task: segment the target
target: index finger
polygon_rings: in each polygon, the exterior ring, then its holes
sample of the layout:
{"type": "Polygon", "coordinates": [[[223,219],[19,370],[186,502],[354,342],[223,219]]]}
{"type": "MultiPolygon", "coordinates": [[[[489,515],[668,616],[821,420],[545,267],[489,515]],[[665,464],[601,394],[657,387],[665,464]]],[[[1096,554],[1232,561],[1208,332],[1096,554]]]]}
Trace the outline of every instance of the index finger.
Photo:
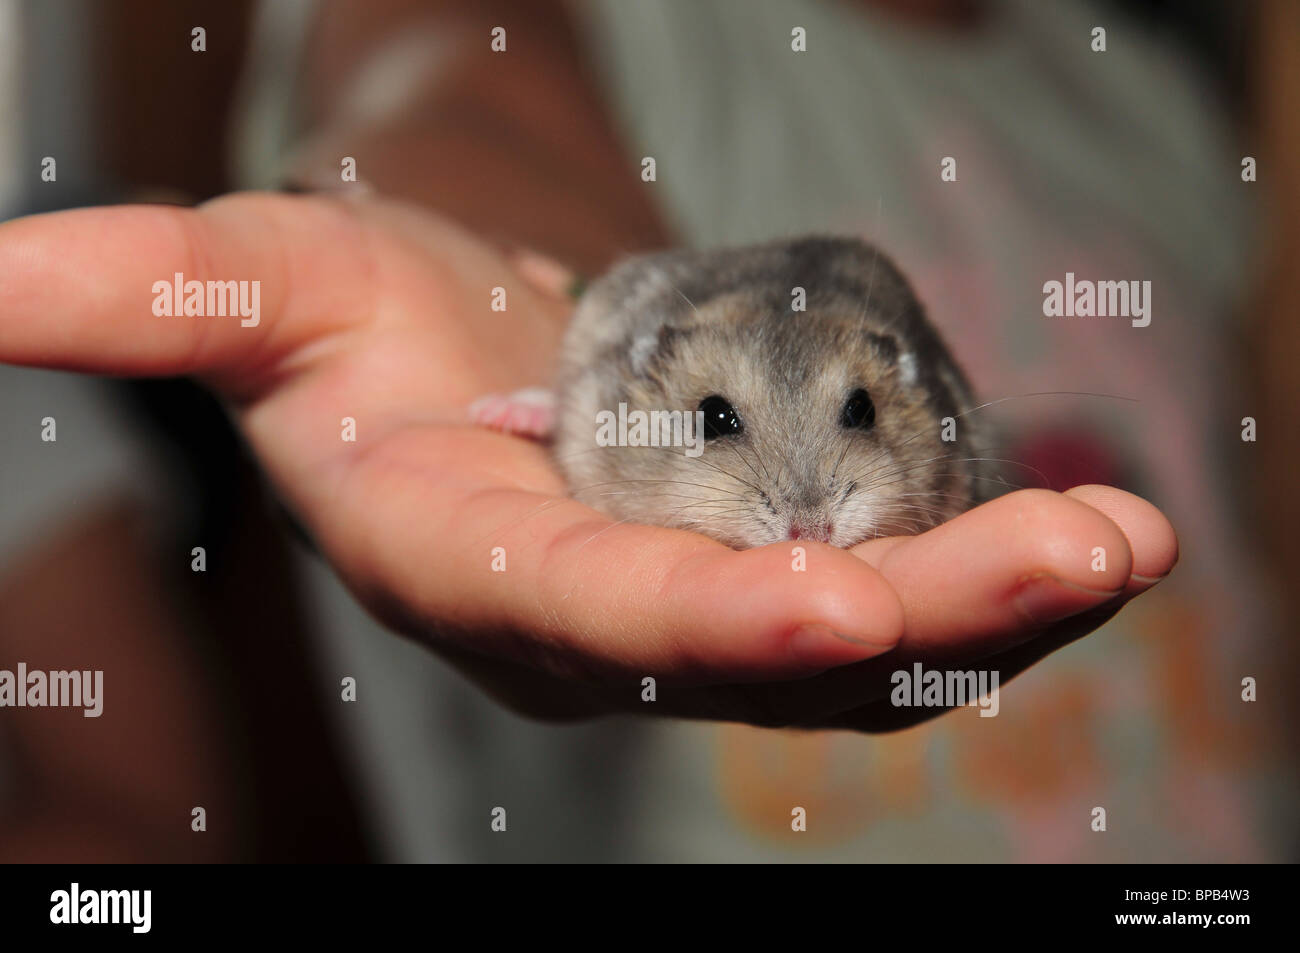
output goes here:
{"type": "Polygon", "coordinates": [[[112,375],[152,376],[199,375],[227,376],[252,369],[266,369],[305,343],[345,326],[367,306],[358,218],[343,203],[265,193],[248,193],[218,199],[193,210],[162,206],[125,206],[82,209],[27,217],[0,225],[0,362],[112,375]]]}

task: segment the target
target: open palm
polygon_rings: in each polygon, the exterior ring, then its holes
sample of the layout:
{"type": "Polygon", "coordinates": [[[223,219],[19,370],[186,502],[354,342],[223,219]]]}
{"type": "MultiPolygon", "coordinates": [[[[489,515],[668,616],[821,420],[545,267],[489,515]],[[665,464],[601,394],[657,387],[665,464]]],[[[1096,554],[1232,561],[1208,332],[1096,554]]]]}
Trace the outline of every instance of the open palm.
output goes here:
{"type": "Polygon", "coordinates": [[[873,540],[847,552],[808,542],[802,566],[785,543],[740,553],[688,532],[615,523],[566,497],[541,446],[470,426],[464,408],[484,393],[547,383],[569,308],[564,298],[534,286],[498,251],[434,214],[394,203],[247,193],[220,199],[195,210],[143,206],[82,210],[22,219],[0,226],[0,361],[113,375],[193,375],[224,397],[273,484],[350,588],[384,623],[432,647],[516,709],[554,718],[617,711],[879,730],[934,714],[891,707],[889,674],[914,663],[999,669],[1004,679],[1096,626],[1169,571],[1178,556],[1174,531],[1154,506],[1116,489],[1084,486],[1063,494],[1034,490],[1010,494],[918,537],[873,540]],[[237,317],[158,317],[152,312],[153,284],[181,272],[186,279],[261,282],[261,322],[245,328],[237,317]],[[506,289],[506,311],[489,307],[496,287],[506,289]],[[1093,570],[1096,546],[1107,552],[1105,571],[1093,570]]]}

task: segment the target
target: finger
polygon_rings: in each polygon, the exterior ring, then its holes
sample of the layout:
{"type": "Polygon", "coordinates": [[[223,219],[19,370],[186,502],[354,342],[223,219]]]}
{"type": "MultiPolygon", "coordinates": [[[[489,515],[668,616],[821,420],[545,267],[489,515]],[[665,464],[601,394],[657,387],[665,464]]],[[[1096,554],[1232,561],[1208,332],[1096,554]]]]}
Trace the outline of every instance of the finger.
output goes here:
{"type": "MultiPolygon", "coordinates": [[[[1045,627],[1010,625],[1001,633],[996,624],[989,630],[975,631],[957,653],[940,641],[941,651],[928,655],[914,635],[909,614],[909,630],[896,653],[896,670],[907,669],[917,660],[929,665],[978,663],[984,668],[998,671],[1002,684],[1053,652],[1102,626],[1128,601],[1169,573],[1178,557],[1177,539],[1172,526],[1156,507],[1137,496],[1112,487],[1090,485],[1071,489],[1055,502],[1047,491],[1023,491],[1038,497],[1029,504],[1045,510],[1028,518],[1029,525],[1058,517],[1076,538],[1072,544],[1032,530],[1046,558],[1066,561],[1055,566],[1040,561],[1040,567],[1065,580],[1071,588],[1047,588],[1036,611],[1049,617],[1076,607],[1083,611],[1045,627]],[[1121,562],[1110,566],[1109,585],[1121,586],[1110,598],[1094,598],[1089,606],[1076,603],[1087,578],[1078,571],[1086,548],[1088,574],[1107,577],[1107,573],[1096,573],[1098,546],[1109,554],[1116,549],[1113,534],[1107,543],[1107,528],[1092,515],[1069,506],[1066,500],[1084,503],[1122,535],[1129,550],[1127,578],[1121,562]],[[989,647],[1001,643],[1011,646],[990,652],[989,647]]],[[[830,725],[865,730],[894,730],[940,714],[944,709],[895,708],[882,698],[831,720],[830,725]]],[[[1014,493],[967,515],[974,516],[1008,500],[1024,506],[1014,493]]],[[[1024,509],[1017,509],[1017,525],[1025,525],[1024,509]]]]}
{"type": "Polygon", "coordinates": [[[874,541],[855,547],[855,552],[878,567],[903,602],[906,632],[892,653],[796,683],[774,686],[751,693],[768,714],[768,723],[805,724],[885,698],[891,690],[893,673],[921,662],[928,667],[964,664],[1005,651],[1043,633],[1052,622],[1102,606],[1122,594],[1130,575],[1131,557],[1125,536],[1111,519],[1092,507],[1064,495],[1043,490],[1024,490],[996,499],[919,536],[874,541]]]}
{"type": "Polygon", "coordinates": [[[369,288],[364,280],[358,221],[344,203],[252,192],[220,199],[193,210],[151,205],[83,209],[22,218],[0,227],[0,361],[106,374],[139,375],[227,374],[255,367],[272,374],[276,362],[305,343],[346,326],[367,312],[369,288]],[[187,298],[193,308],[227,312],[226,316],[185,314],[187,298]],[[200,296],[193,299],[184,282],[204,282],[200,296]],[[182,300],[174,300],[176,274],[182,275],[182,300]],[[222,283],[209,298],[207,282],[222,283]]]}
{"type": "Polygon", "coordinates": [[[441,627],[459,641],[476,632],[471,648],[581,680],[628,676],[628,691],[641,692],[640,677],[663,676],[694,683],[801,676],[875,655],[892,647],[902,632],[902,608],[879,573],[852,554],[826,546],[806,545],[806,570],[785,545],[737,552],[696,534],[613,522],[576,502],[480,482],[464,484],[466,470],[446,468],[447,459],[469,460],[488,470],[497,447],[509,444],[515,469],[528,451],[545,451],[469,429],[429,439],[410,432],[369,453],[340,498],[365,509],[365,519],[334,506],[324,542],[346,569],[362,597],[389,623],[409,633],[441,627]]]}
{"type": "Polygon", "coordinates": [[[857,548],[859,553],[878,568],[895,587],[907,608],[907,649],[940,654],[952,647],[967,655],[975,648],[986,653],[1003,649],[1046,625],[1094,607],[1121,593],[1130,578],[1133,557],[1127,539],[1116,523],[1097,509],[1068,496],[1044,490],[1024,490],[998,498],[920,536],[891,541],[877,550],[870,542],[857,548]]]}
{"type": "Polygon", "coordinates": [[[1116,524],[1127,540],[1132,554],[1132,569],[1124,595],[1129,598],[1154,585],[1171,572],[1179,557],[1178,539],[1174,528],[1157,507],[1137,496],[1114,487],[1099,485],[1083,485],[1065,491],[1065,495],[1085,503],[1104,514],[1116,524]]]}
{"type": "MultiPolygon", "coordinates": [[[[1095,609],[1053,625],[1037,637],[978,662],[983,669],[998,672],[1000,687],[1059,649],[1100,628],[1118,613],[1124,603],[1154,585],[1171,571],[1178,558],[1177,538],[1172,526],[1159,510],[1147,501],[1114,487],[1087,484],[1067,491],[1065,495],[1089,504],[1113,520],[1129,542],[1133,558],[1129,582],[1117,597],[1095,609]]],[[[833,718],[827,726],[867,731],[897,730],[934,717],[948,709],[896,707],[883,699],[833,718]]]]}

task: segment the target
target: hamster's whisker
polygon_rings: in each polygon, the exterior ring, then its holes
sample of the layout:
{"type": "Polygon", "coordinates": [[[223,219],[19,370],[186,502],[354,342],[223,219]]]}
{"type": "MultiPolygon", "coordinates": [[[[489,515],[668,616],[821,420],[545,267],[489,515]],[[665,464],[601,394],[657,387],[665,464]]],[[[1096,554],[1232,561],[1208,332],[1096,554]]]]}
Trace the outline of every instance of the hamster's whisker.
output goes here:
{"type": "MultiPolygon", "coordinates": [[[[1090,392],[1060,391],[1056,392],[1036,392],[1009,396],[989,401],[955,414],[955,419],[965,417],[995,405],[1010,401],[1034,397],[1058,397],[1069,396],[1102,398],[1141,402],[1136,398],[1090,392]]],[[[933,424],[918,431],[904,439],[896,448],[884,447],[862,465],[869,466],[883,456],[891,452],[895,452],[915,440],[933,431],[933,424]]],[[[1018,463],[1010,460],[998,461],[988,458],[988,462],[1001,462],[1018,463]]]]}
{"type": "MultiPolygon", "coordinates": [[[[756,484],[743,479],[735,474],[725,469],[710,461],[705,461],[701,455],[700,457],[695,458],[695,462],[702,463],[707,466],[744,484],[758,493],[762,494],[763,490],[756,484]]],[[[752,472],[753,468],[741,455],[740,460],[746,463],[752,472]]],[[[761,479],[755,471],[754,476],[756,480],[761,479]]]]}
{"type": "MultiPolygon", "coordinates": [[[[931,475],[938,477],[960,478],[991,483],[996,485],[1006,487],[1010,485],[999,478],[979,475],[961,471],[937,471],[931,475]]],[[[895,473],[888,476],[897,476],[901,479],[892,479],[887,482],[876,482],[869,485],[865,489],[877,489],[903,481],[908,474],[905,472],[901,474],[895,473]]],[[[1016,489],[1020,487],[1012,487],[1016,489]]]]}
{"type": "MultiPolygon", "coordinates": [[[[1043,473],[1030,465],[1013,459],[981,456],[957,457],[950,454],[944,454],[919,461],[909,461],[884,470],[869,474],[874,478],[865,488],[873,488],[879,485],[878,481],[937,463],[974,463],[979,462],[1009,464],[1027,469],[1035,473],[1045,485],[1049,482],[1043,473]]],[[[1004,486],[1012,486],[1004,479],[971,472],[961,473],[936,473],[935,476],[953,476],[985,481],[1004,486]]],[[[858,478],[867,475],[868,471],[865,466],[858,478]]]]}
{"type": "Polygon", "coordinates": [[[574,502],[572,498],[567,496],[562,496],[548,499],[521,516],[493,529],[476,540],[472,548],[476,548],[499,534],[506,529],[515,527],[549,509],[562,504],[574,502]]]}
{"type": "MultiPolygon", "coordinates": [[[[697,496],[682,493],[678,494],[657,492],[655,498],[677,498],[689,500],[696,504],[729,502],[742,503],[748,502],[740,498],[728,497],[717,499],[700,500],[697,496]]],[[[612,491],[594,494],[589,492],[583,494],[587,497],[597,496],[601,497],[634,496],[642,497],[647,494],[639,491],[626,490],[622,491],[612,491]]]]}
{"type": "Polygon", "coordinates": [[[880,532],[877,537],[893,535],[914,535],[935,527],[927,521],[920,521],[905,517],[900,517],[893,519],[886,520],[879,524],[880,532]],[[892,532],[887,531],[892,527],[897,527],[896,531],[892,532]]]}
{"type": "Polygon", "coordinates": [[[1068,391],[1053,391],[1049,392],[1035,392],[1012,395],[988,401],[957,414],[956,417],[960,418],[995,405],[1014,400],[1038,397],[1087,397],[1120,400],[1135,403],[1141,403],[1140,398],[1129,397],[1121,395],[1108,394],[1092,392],[1068,391]]]}
{"type": "Polygon", "coordinates": [[[601,535],[621,525],[638,522],[633,518],[625,518],[610,523],[610,525],[604,527],[579,544],[574,553],[578,552],[601,535]]]}
{"type": "Polygon", "coordinates": [[[586,492],[587,490],[607,486],[630,484],[671,485],[688,486],[709,490],[715,493],[726,493],[724,489],[716,486],[686,481],[668,480],[630,479],[631,480],[607,481],[593,484],[572,490],[576,494],[586,492]]]}
{"type": "MultiPolygon", "coordinates": [[[[929,512],[948,511],[943,507],[934,505],[929,503],[921,502],[900,502],[901,497],[888,500],[885,504],[885,509],[910,509],[923,510],[929,512]]],[[[921,498],[919,495],[908,495],[915,499],[921,498]]]]}
{"type": "Polygon", "coordinates": [[[833,485],[835,478],[838,473],[839,468],[848,452],[851,445],[851,443],[846,441],[843,449],[832,470],[830,479],[833,485]]]}
{"type": "Polygon", "coordinates": [[[750,462],[739,450],[739,446],[733,442],[728,445],[741,461],[753,474],[756,480],[763,479],[750,462]]]}
{"type": "Polygon", "coordinates": [[[896,504],[890,507],[890,512],[914,511],[938,518],[941,523],[947,515],[948,511],[942,508],[920,504],[896,504]]]}
{"type": "MultiPolygon", "coordinates": [[[[900,474],[890,474],[891,479],[882,479],[860,486],[859,489],[865,491],[876,491],[890,486],[908,483],[909,475],[905,472],[900,474]]],[[[942,491],[933,491],[934,494],[939,494],[969,503],[969,498],[961,494],[942,493],[942,491]]],[[[939,472],[934,476],[962,477],[969,477],[971,474],[939,472]]],[[[922,496],[931,494],[918,494],[922,496]]]]}
{"type": "MultiPolygon", "coordinates": [[[[725,492],[721,487],[667,480],[624,480],[622,481],[609,481],[571,490],[572,496],[555,497],[547,500],[515,519],[496,527],[476,540],[475,545],[479,545],[491,539],[506,529],[515,527],[559,505],[574,502],[578,494],[590,494],[590,491],[601,487],[633,483],[677,484],[705,489],[715,493],[725,492]]],[[[701,501],[690,494],[666,494],[659,490],[659,496],[674,496],[702,503],[719,503],[730,502],[747,506],[748,501],[738,497],[715,497],[701,501]]],[[[597,495],[601,496],[620,495],[616,493],[602,493],[597,495]]],[[[636,491],[628,490],[625,494],[631,494],[636,491]]]]}
{"type": "MultiPolygon", "coordinates": [[[[758,485],[719,465],[700,456],[693,458],[693,464],[701,464],[744,485],[761,495],[765,492],[758,485]]],[[[633,447],[619,448],[624,450],[655,451],[677,454],[680,448],[668,447],[639,446],[633,447]]],[[[754,478],[758,478],[756,473],[754,478]]]]}
{"type": "MultiPolygon", "coordinates": [[[[1031,471],[1043,481],[1043,485],[1048,485],[1050,482],[1042,472],[1031,465],[1015,459],[979,456],[970,457],[954,457],[948,462],[961,463],[975,463],[979,462],[1005,464],[1022,468],[1031,471]]],[[[997,482],[995,478],[973,474],[967,474],[974,479],[990,480],[997,482]]]]}
{"type": "Polygon", "coordinates": [[[666,274],[664,279],[669,288],[685,301],[690,307],[693,313],[698,317],[699,313],[697,308],[693,301],[688,297],[674,284],[666,279],[666,274]]]}
{"type": "Polygon", "coordinates": [[[862,468],[855,476],[858,481],[870,478],[867,488],[875,486],[877,481],[939,463],[946,463],[952,460],[951,455],[946,454],[922,460],[898,463],[890,467],[873,469],[869,467],[862,468]]]}
{"type": "Polygon", "coordinates": [[[747,501],[735,499],[725,499],[723,500],[699,500],[677,505],[675,508],[676,511],[702,506],[725,507],[732,511],[747,508],[747,501]]]}
{"type": "MultiPolygon", "coordinates": [[[[962,458],[959,462],[983,462],[1005,464],[1022,468],[1031,471],[1042,480],[1042,486],[1050,486],[1050,481],[1042,471],[1022,461],[1007,458],[985,457],[962,458]]],[[[999,482],[996,478],[976,475],[975,478],[999,482]]],[[[1003,485],[1008,485],[1005,480],[1001,480],[1003,485]]]]}
{"type": "MultiPolygon", "coordinates": [[[[911,442],[931,432],[933,428],[928,427],[917,431],[905,439],[895,447],[883,446],[877,452],[862,463],[859,475],[866,472],[885,456],[900,450],[911,442]]],[[[849,447],[846,445],[845,453],[849,447]]]]}
{"type": "MultiPolygon", "coordinates": [[[[724,445],[737,454],[750,468],[751,472],[754,472],[756,479],[762,479],[755,469],[753,465],[746,459],[740,443],[736,442],[729,442],[724,445]]],[[[770,474],[761,456],[756,451],[752,454],[762,470],[765,477],[771,482],[770,474]]]]}
{"type": "Polygon", "coordinates": [[[918,498],[943,498],[962,502],[969,503],[969,499],[965,494],[953,493],[936,490],[932,491],[899,494],[891,499],[918,498]]]}
{"type": "MultiPolygon", "coordinates": [[[[731,515],[735,513],[743,513],[748,511],[746,507],[740,506],[733,506],[726,509],[718,510],[712,510],[699,514],[704,519],[715,520],[721,517],[731,515]]],[[[671,518],[677,519],[682,517],[683,512],[696,504],[685,504],[671,509],[671,518]]],[[[693,518],[696,514],[685,517],[691,524],[698,524],[703,520],[693,518]]]]}

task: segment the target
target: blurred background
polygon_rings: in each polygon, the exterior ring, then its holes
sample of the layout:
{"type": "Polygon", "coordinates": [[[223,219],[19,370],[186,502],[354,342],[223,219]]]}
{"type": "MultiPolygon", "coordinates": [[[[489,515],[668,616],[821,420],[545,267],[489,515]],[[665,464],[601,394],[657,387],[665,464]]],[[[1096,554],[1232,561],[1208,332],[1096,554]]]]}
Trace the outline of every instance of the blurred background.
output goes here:
{"type": "Polygon", "coordinates": [[[188,381],[112,381],[0,366],[0,668],[103,669],[106,701],[98,720],[73,709],[0,709],[0,858],[9,861],[755,861],[1273,861],[1297,859],[1297,505],[1294,499],[1300,342],[1300,6],[1289,0],[1230,3],[1146,0],[493,0],[471,4],[433,0],[0,0],[0,216],[119,201],[195,202],[236,188],[335,185],[343,156],[377,189],[441,210],[494,240],[532,246],[588,274],[640,248],[742,242],[809,231],[849,231],[878,241],[911,277],[984,399],[992,400],[1025,486],[1111,482],[1155,501],[1178,528],[1183,558],[1172,576],[1097,633],[1051,657],[1004,689],[997,719],[964,709],[900,734],[869,736],[623,719],[562,726],[529,723],[499,708],[424,649],[382,631],[296,537],[218,405],[188,381]],[[1042,284],[1078,278],[1152,281],[1152,323],[1043,317],[1042,284]],[[808,808],[808,833],[789,831],[793,804],[808,808]],[[207,547],[208,572],[190,572],[191,546],[207,547]],[[509,834],[490,832],[493,807],[508,809],[509,834]],[[1107,807],[1108,833],[1090,831],[1092,806],[1107,807]],[[357,678],[357,701],[340,700],[340,679],[357,678]],[[641,157],[656,157],[657,181],[641,181],[641,157]],[[1259,680],[1258,702],[1241,701],[1244,677],[1259,680]],[[1022,397],[1047,391],[1091,392],[1096,398],[1022,397]],[[39,439],[45,416],[58,420],[57,442],[39,439]],[[207,831],[191,832],[192,807],[206,808],[207,831]],[[1258,441],[1241,440],[1243,417],[1258,421],[1258,441]],[[956,181],[940,181],[943,157],[956,158],[956,181]],[[505,27],[507,51],[490,50],[494,26],[505,27]],[[57,179],[42,180],[43,158],[57,159],[57,179]],[[794,28],[804,28],[807,52],[791,50],[794,28]]]}

